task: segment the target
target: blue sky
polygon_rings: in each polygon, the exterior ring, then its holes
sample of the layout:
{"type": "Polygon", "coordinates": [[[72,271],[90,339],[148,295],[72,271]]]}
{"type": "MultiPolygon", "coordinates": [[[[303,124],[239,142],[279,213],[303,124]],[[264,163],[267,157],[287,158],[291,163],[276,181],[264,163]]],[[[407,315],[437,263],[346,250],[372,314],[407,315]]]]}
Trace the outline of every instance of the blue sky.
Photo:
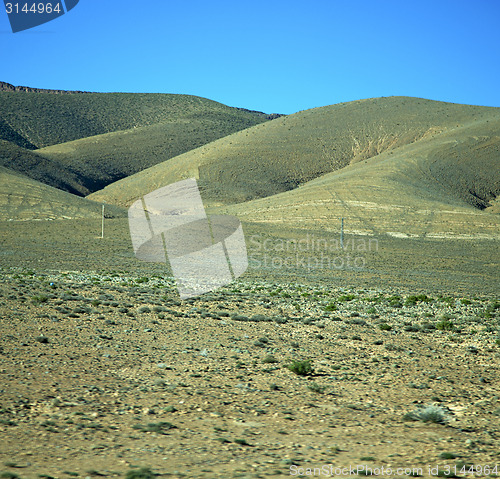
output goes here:
{"type": "Polygon", "coordinates": [[[0,11],[0,80],[19,85],[58,89],[193,94],[236,106],[268,112],[290,113],[314,107],[363,98],[397,95],[415,96],[445,101],[500,107],[500,2],[496,0],[403,2],[378,0],[366,1],[322,0],[295,1],[267,0],[198,1],[190,0],[81,0],[74,9],[54,21],[26,31],[12,34],[3,5],[0,11]]]}

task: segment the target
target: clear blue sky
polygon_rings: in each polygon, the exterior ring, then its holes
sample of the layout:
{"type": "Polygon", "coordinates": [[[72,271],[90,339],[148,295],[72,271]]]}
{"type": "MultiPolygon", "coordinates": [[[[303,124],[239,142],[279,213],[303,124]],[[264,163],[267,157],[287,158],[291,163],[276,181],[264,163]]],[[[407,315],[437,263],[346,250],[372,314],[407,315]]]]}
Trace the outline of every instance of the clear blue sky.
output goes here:
{"type": "Polygon", "coordinates": [[[100,91],[183,93],[206,97],[226,104],[268,112],[291,113],[304,109],[363,98],[397,95],[408,95],[453,102],[500,107],[500,0],[417,1],[279,0],[209,0],[82,0],[74,9],[54,21],[13,35],[2,5],[0,11],[0,81],[42,88],[100,91]]]}

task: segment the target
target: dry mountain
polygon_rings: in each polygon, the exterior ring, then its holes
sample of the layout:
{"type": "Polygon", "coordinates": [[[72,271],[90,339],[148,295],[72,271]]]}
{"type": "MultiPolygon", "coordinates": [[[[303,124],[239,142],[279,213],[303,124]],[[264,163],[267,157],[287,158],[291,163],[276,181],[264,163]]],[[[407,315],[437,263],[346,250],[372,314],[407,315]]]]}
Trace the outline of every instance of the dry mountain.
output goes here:
{"type": "Polygon", "coordinates": [[[446,103],[408,97],[388,97],[351,102],[304,111],[236,133],[162,163],[107,187],[89,198],[126,206],[142,195],[159,187],[187,177],[197,177],[206,203],[222,211],[237,214],[246,221],[278,223],[327,228],[341,216],[348,217],[351,230],[371,234],[381,231],[397,235],[457,234],[481,230],[486,235],[498,234],[498,216],[490,214],[500,191],[499,145],[500,109],[446,103]]]}
{"type": "MultiPolygon", "coordinates": [[[[10,169],[0,166],[0,220],[13,220],[18,221],[86,218],[99,218],[101,214],[101,205],[84,198],[79,197],[52,187],[27,177],[10,169]]],[[[107,217],[121,217],[126,216],[126,211],[119,207],[108,205],[105,212],[107,217]]]]}
{"type": "Polygon", "coordinates": [[[47,91],[14,91],[5,88],[0,93],[0,164],[54,187],[83,196],[100,189],[117,180],[219,138],[273,118],[263,113],[234,108],[203,98],[186,95],[113,93],[57,94],[47,91]]]}

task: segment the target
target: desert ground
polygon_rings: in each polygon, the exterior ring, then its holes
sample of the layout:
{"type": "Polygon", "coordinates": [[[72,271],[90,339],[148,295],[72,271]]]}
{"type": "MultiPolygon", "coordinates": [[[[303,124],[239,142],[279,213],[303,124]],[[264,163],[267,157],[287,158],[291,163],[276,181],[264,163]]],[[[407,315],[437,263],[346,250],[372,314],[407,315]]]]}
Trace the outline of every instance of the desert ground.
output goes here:
{"type": "Polygon", "coordinates": [[[345,234],[344,249],[321,250],[314,239],[339,240],[339,233],[243,223],[249,257],[249,270],[235,282],[219,290],[181,302],[166,264],[141,262],[134,257],[126,218],[106,220],[103,239],[99,219],[40,221],[4,221],[0,223],[0,433],[0,471],[3,478],[140,477],[215,478],[342,477],[346,475],[376,475],[380,477],[472,477],[500,473],[500,323],[498,240],[486,239],[398,238],[386,234],[372,237],[345,234]],[[316,263],[322,253],[334,263],[316,263]]]}

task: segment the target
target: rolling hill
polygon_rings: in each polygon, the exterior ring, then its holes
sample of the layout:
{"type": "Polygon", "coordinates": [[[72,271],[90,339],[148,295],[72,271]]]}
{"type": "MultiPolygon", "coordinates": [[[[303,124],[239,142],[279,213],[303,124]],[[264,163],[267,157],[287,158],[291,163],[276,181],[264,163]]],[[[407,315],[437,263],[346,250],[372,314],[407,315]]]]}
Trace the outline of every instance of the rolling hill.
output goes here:
{"type": "MultiPolygon", "coordinates": [[[[185,117],[165,123],[104,134],[60,144],[36,150],[36,154],[61,166],[66,174],[79,178],[79,183],[74,192],[84,196],[101,189],[107,185],[188,151],[233,133],[239,129],[247,126],[247,123],[241,123],[238,111],[230,114],[210,112],[195,115],[191,118],[185,117]]],[[[62,180],[70,181],[63,176],[62,180]]]]}
{"type": "Polygon", "coordinates": [[[280,115],[269,115],[259,112],[230,107],[211,100],[187,95],[65,92],[36,90],[20,91],[11,86],[0,91],[0,163],[25,175],[65,191],[84,196],[126,176],[232,133],[269,120],[280,115]],[[29,150],[37,150],[33,155],[29,150]]]}
{"type": "MultiPolygon", "coordinates": [[[[0,165],[0,220],[13,220],[17,221],[34,220],[72,219],[79,218],[101,218],[101,205],[84,198],[79,197],[44,184],[4,167],[0,165]]],[[[105,211],[106,217],[126,217],[126,211],[119,207],[108,205],[105,211]]]]}
{"type": "Polygon", "coordinates": [[[229,115],[236,131],[266,121],[267,114],[229,107],[218,102],[195,96],[170,94],[110,93],[93,93],[61,95],[41,92],[9,91],[0,91],[0,139],[11,141],[23,147],[40,148],[100,134],[163,123],[207,117],[213,121],[229,115]]]}
{"type": "Polygon", "coordinates": [[[487,212],[478,217],[482,210],[489,210],[500,191],[499,145],[500,109],[446,103],[408,97],[390,97],[364,100],[308,110],[242,131],[186,153],[113,184],[88,197],[92,199],[127,206],[140,196],[159,187],[184,178],[196,177],[199,181],[204,201],[220,211],[235,214],[248,221],[279,223],[325,227],[335,218],[346,216],[354,218],[350,223],[351,230],[370,232],[380,230],[404,234],[439,234],[448,231],[470,231],[484,223],[485,234],[496,233],[499,218],[487,212]],[[453,220],[447,220],[436,211],[449,211],[453,220]],[[461,230],[467,218],[474,218],[468,227],[461,230]],[[395,212],[404,212],[394,225],[395,212]]]}

